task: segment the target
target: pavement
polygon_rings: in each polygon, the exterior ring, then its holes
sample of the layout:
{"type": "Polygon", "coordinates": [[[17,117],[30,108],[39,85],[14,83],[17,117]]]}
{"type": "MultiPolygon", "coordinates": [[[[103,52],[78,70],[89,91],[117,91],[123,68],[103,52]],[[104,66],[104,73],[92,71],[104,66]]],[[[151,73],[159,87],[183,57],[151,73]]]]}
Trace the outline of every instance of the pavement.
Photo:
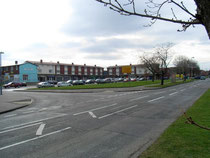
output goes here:
{"type": "Polygon", "coordinates": [[[22,95],[14,94],[16,95],[11,95],[11,93],[3,93],[3,95],[0,95],[0,114],[1,114],[13,111],[27,106],[32,104],[33,102],[34,101],[30,98],[26,97],[22,95]]]}
{"type": "MultiPolygon", "coordinates": [[[[16,94],[11,96],[11,93],[3,93],[3,95],[0,95],[0,114],[2,114],[16,110],[30,105],[33,103],[33,99],[30,98],[17,93],[16,94]]],[[[109,92],[126,92],[135,91],[150,90],[157,89],[159,88],[149,87],[140,86],[136,87],[120,88],[113,88],[95,89],[84,89],[66,90],[31,90],[23,89],[24,90],[19,89],[14,91],[21,92],[39,92],[46,93],[46,92],[53,93],[90,93],[109,92]]]]}

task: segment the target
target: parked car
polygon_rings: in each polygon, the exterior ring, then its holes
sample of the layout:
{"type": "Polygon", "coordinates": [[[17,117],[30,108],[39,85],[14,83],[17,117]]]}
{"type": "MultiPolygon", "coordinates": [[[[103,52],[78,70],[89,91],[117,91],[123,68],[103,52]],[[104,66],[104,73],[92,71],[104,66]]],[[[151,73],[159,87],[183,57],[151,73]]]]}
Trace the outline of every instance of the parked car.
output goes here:
{"type": "Polygon", "coordinates": [[[41,82],[37,84],[38,89],[39,88],[50,87],[54,87],[54,84],[52,84],[48,82],[41,82]]]}
{"type": "Polygon", "coordinates": [[[104,82],[107,83],[111,83],[112,81],[112,79],[111,78],[108,78],[104,79],[104,82]]]}
{"type": "Polygon", "coordinates": [[[27,83],[25,82],[19,82],[20,86],[22,87],[26,87],[27,85],[27,83]]]}
{"type": "Polygon", "coordinates": [[[95,80],[91,79],[89,79],[85,81],[85,84],[91,84],[95,83],[95,80]]]}
{"type": "Polygon", "coordinates": [[[21,87],[21,84],[17,82],[10,82],[8,83],[3,85],[4,88],[6,88],[15,87],[13,88],[21,87]]]}
{"type": "Polygon", "coordinates": [[[146,80],[142,77],[137,79],[139,81],[141,81],[146,80]]]}
{"type": "Polygon", "coordinates": [[[84,85],[84,84],[83,80],[75,80],[71,83],[74,85],[84,85]]]}
{"type": "Polygon", "coordinates": [[[59,82],[58,81],[57,86],[60,87],[72,86],[72,84],[64,81],[60,81],[62,82],[59,82]]]}
{"type": "Polygon", "coordinates": [[[105,83],[105,80],[103,79],[97,79],[96,78],[95,83],[100,84],[105,83]]]}
{"type": "Polygon", "coordinates": [[[201,80],[205,80],[207,78],[205,76],[201,76],[200,79],[201,80]]]}
{"type": "Polygon", "coordinates": [[[58,82],[54,80],[48,80],[50,81],[46,81],[51,84],[56,85],[58,82]]]}
{"type": "Polygon", "coordinates": [[[131,78],[130,81],[134,82],[135,80],[136,82],[136,78],[131,78]]]}
{"type": "Polygon", "coordinates": [[[69,80],[65,82],[72,84],[73,82],[73,80],[69,80]]]}

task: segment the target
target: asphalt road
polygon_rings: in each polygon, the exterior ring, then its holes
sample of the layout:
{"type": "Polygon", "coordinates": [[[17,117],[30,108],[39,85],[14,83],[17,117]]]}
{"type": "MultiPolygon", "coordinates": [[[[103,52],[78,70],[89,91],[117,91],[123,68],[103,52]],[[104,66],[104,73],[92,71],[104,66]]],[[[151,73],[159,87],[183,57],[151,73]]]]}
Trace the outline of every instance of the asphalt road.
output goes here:
{"type": "Polygon", "coordinates": [[[12,95],[20,94],[33,98],[34,102],[28,107],[8,113],[0,115],[0,158],[40,158],[44,157],[51,158],[59,158],[63,157],[70,158],[121,158],[136,157],[152,143],[156,140],[159,135],[179,116],[201,96],[210,86],[210,80],[205,80],[158,90],[123,92],[116,93],[108,91],[97,93],[34,93],[3,91],[12,95]]]}

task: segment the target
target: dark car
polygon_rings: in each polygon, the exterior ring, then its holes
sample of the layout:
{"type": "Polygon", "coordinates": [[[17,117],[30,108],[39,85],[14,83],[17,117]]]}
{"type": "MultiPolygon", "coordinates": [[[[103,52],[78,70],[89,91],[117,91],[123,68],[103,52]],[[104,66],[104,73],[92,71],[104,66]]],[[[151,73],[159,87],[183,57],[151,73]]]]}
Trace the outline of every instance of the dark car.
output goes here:
{"type": "Polygon", "coordinates": [[[91,79],[89,79],[85,81],[85,84],[91,84],[95,83],[95,80],[91,79]]]}
{"type": "Polygon", "coordinates": [[[105,80],[103,79],[97,79],[96,78],[95,83],[100,84],[105,83],[105,80]]]}
{"type": "Polygon", "coordinates": [[[27,83],[25,82],[19,82],[20,86],[22,87],[26,87],[27,85],[27,83]]]}
{"type": "Polygon", "coordinates": [[[4,84],[3,87],[6,88],[15,87],[13,88],[21,87],[21,84],[17,82],[9,82],[8,84],[4,84]]]}
{"type": "Polygon", "coordinates": [[[75,80],[71,83],[74,85],[84,85],[84,84],[83,80],[75,80]]]}
{"type": "Polygon", "coordinates": [[[55,85],[57,85],[58,81],[52,80],[48,80],[50,81],[46,81],[49,83],[55,85]]]}

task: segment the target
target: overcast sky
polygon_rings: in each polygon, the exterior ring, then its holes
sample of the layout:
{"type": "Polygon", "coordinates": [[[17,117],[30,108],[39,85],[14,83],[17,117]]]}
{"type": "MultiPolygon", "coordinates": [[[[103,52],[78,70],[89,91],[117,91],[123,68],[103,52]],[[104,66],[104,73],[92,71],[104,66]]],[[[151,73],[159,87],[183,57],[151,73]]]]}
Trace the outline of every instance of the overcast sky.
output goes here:
{"type": "MultiPolygon", "coordinates": [[[[180,25],[157,21],[152,27],[143,27],[148,24],[150,20],[137,17],[132,17],[122,16],[94,0],[0,0],[0,51],[3,51],[2,60],[2,65],[9,65],[14,64],[16,60],[21,63],[27,60],[40,61],[38,60],[57,62],[81,64],[104,66],[105,67],[115,65],[137,64],[139,61],[138,57],[144,52],[148,52],[156,46],[170,41],[176,45],[172,48],[176,55],[184,55],[197,61],[202,69],[210,70],[210,41],[203,26],[190,27],[186,32],[177,32],[181,27],[180,25]]],[[[195,5],[193,0],[185,0],[190,10],[195,13],[195,5]]],[[[176,15],[179,17],[186,18],[183,13],[179,11],[176,15]]],[[[162,12],[170,16],[171,11],[166,9],[162,12]]],[[[144,7],[140,7],[139,10],[144,9],[144,7]]]]}

